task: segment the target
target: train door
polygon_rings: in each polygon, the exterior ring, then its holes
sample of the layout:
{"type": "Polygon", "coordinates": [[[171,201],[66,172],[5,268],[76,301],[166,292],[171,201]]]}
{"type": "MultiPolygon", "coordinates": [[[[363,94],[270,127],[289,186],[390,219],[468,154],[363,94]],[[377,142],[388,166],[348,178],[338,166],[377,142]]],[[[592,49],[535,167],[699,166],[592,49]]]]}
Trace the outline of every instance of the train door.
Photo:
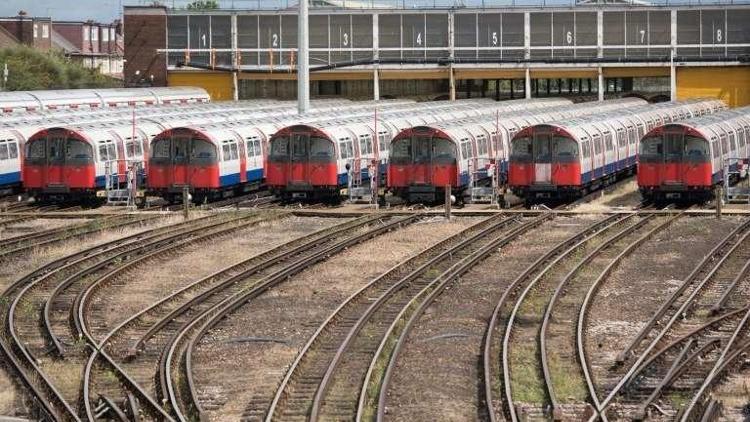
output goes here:
{"type": "Polygon", "coordinates": [[[188,170],[188,159],[189,153],[188,149],[191,138],[179,136],[180,137],[173,137],[171,141],[172,173],[172,185],[189,185],[188,170]]]}
{"type": "Polygon", "coordinates": [[[545,132],[541,129],[534,132],[533,145],[534,179],[534,183],[549,184],[552,182],[552,173],[551,154],[552,132],[545,132]]]}
{"type": "Polygon", "coordinates": [[[309,134],[303,133],[294,133],[291,135],[290,156],[290,161],[289,182],[304,182],[308,180],[308,168],[307,163],[309,160],[309,134]]]}
{"type": "Polygon", "coordinates": [[[681,129],[677,131],[672,131],[666,129],[663,136],[664,142],[664,150],[663,157],[664,161],[659,179],[666,184],[674,184],[679,183],[683,178],[684,169],[682,165],[683,137],[683,133],[681,129]]]}
{"type": "Polygon", "coordinates": [[[246,144],[240,136],[235,135],[235,140],[233,143],[237,150],[239,163],[239,183],[246,183],[248,180],[247,174],[248,164],[248,152],[246,149],[246,144]]]}
{"type": "Polygon", "coordinates": [[[432,182],[433,171],[432,142],[432,136],[415,136],[412,141],[412,156],[414,160],[413,173],[411,179],[413,184],[431,184],[432,182]]]}
{"type": "MultiPolygon", "coordinates": [[[[117,147],[115,143],[112,139],[104,139],[104,140],[97,142],[97,148],[98,160],[95,160],[95,172],[96,176],[95,183],[96,187],[103,187],[105,183],[104,177],[106,172],[107,162],[115,162],[109,165],[117,165],[116,161],[118,157],[117,152],[117,147]]],[[[120,170],[116,167],[112,168],[118,171],[120,170]]]]}
{"type": "Polygon", "coordinates": [[[51,135],[46,139],[46,171],[43,175],[43,181],[45,186],[56,185],[61,185],[65,184],[64,169],[64,146],[66,138],[57,134],[51,135]]]}

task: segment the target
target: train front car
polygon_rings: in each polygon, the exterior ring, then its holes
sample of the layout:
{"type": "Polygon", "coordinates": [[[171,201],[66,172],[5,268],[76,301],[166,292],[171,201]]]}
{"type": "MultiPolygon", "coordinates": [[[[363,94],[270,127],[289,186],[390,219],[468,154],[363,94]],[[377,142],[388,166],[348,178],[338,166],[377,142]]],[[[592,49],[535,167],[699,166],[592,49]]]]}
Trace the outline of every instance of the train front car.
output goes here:
{"type": "Polygon", "coordinates": [[[244,141],[235,130],[222,128],[218,127],[180,127],[167,130],[156,136],[151,142],[151,152],[147,185],[148,192],[162,197],[172,203],[181,198],[186,187],[195,202],[209,201],[233,195],[257,187],[262,181],[262,149],[261,142],[251,139],[244,141]]]}
{"type": "Polygon", "coordinates": [[[438,129],[427,126],[419,126],[401,131],[391,142],[387,179],[389,189],[395,195],[405,199],[410,202],[434,202],[440,200],[445,194],[445,187],[449,185],[454,188],[460,184],[458,171],[457,148],[450,135],[438,129]]]}
{"type": "Polygon", "coordinates": [[[662,125],[651,131],[640,141],[639,150],[638,185],[644,199],[657,201],[668,200],[707,200],[713,193],[713,186],[721,179],[720,168],[715,173],[712,164],[711,144],[706,134],[686,123],[662,125]]]}
{"type": "Polygon", "coordinates": [[[344,150],[339,154],[332,136],[322,130],[310,125],[293,125],[280,130],[270,138],[270,150],[268,155],[266,171],[266,181],[269,188],[285,199],[324,199],[333,200],[339,197],[339,190],[346,182],[346,169],[339,174],[338,156],[345,160],[354,154],[352,142],[344,143],[344,150]]]}
{"type": "MultiPolygon", "coordinates": [[[[96,169],[93,142],[78,132],[67,128],[57,127],[37,132],[26,141],[23,170],[23,186],[30,195],[43,200],[51,198],[89,197],[94,196],[97,188],[96,169]]],[[[102,177],[101,183],[102,187],[104,181],[102,177]]]]}
{"type": "MultiPolygon", "coordinates": [[[[577,136],[556,125],[542,124],[528,127],[522,130],[512,139],[508,177],[510,187],[514,194],[524,198],[529,202],[540,199],[544,200],[555,199],[568,199],[580,196],[583,192],[582,187],[592,175],[583,173],[580,159],[582,151],[577,136]]],[[[598,148],[601,149],[601,144],[597,142],[598,148]]]]}

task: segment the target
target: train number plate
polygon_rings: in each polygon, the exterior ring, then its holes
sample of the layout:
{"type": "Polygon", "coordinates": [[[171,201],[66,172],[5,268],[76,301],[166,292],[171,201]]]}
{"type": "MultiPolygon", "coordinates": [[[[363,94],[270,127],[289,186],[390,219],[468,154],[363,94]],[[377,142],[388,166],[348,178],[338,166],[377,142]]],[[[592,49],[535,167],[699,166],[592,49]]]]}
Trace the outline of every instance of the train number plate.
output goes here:
{"type": "Polygon", "coordinates": [[[292,198],[307,198],[307,193],[302,192],[298,192],[296,193],[292,193],[292,198]]]}

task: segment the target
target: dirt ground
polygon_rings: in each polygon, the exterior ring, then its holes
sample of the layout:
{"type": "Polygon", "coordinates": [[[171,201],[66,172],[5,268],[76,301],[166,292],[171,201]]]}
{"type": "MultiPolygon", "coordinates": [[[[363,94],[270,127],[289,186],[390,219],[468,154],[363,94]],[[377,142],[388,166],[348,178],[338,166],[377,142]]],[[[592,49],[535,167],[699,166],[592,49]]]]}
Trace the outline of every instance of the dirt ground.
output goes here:
{"type": "Polygon", "coordinates": [[[308,338],[340,302],[373,278],[404,259],[478,221],[474,218],[457,218],[448,223],[440,217],[430,221],[413,224],[353,247],[307,270],[245,306],[209,334],[198,348],[195,359],[196,379],[203,404],[211,420],[237,420],[242,417],[255,420],[262,416],[286,370],[308,338]]]}

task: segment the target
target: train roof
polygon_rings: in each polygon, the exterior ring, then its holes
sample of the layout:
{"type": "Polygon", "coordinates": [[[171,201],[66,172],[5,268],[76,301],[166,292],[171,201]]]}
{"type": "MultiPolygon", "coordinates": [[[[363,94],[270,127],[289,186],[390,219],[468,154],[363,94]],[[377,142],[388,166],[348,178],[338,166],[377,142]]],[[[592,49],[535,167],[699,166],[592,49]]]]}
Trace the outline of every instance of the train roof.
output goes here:
{"type": "Polygon", "coordinates": [[[649,134],[661,130],[667,126],[681,126],[689,129],[694,132],[698,133],[707,139],[713,139],[717,134],[718,129],[726,130],[740,127],[746,130],[750,130],[750,106],[725,110],[716,113],[693,118],[686,120],[669,123],[653,129],[649,134]]]}

